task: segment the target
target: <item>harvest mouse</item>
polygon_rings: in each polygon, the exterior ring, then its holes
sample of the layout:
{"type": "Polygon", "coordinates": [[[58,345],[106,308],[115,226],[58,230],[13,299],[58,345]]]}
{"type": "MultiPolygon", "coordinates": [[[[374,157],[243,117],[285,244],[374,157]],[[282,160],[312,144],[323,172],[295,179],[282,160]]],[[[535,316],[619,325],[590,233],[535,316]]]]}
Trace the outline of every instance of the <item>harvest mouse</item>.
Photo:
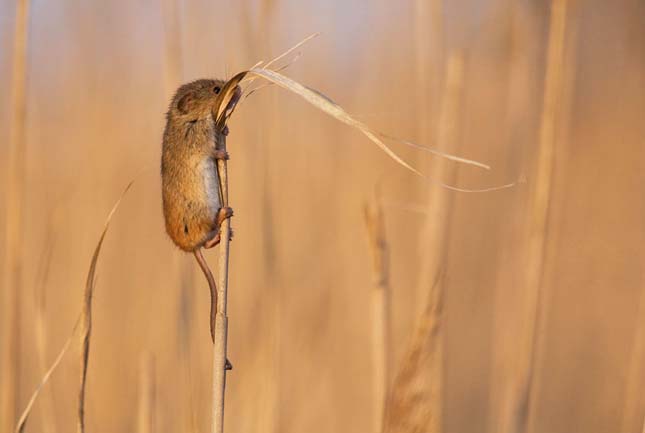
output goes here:
{"type": "MultiPolygon", "coordinates": [[[[202,269],[205,264],[200,248],[212,248],[220,242],[220,226],[225,219],[231,217],[233,213],[231,208],[222,206],[222,200],[219,177],[217,169],[217,159],[228,159],[228,153],[219,149],[218,143],[228,135],[228,126],[218,127],[213,116],[217,98],[227,82],[221,80],[201,79],[180,86],[173,98],[167,114],[163,140],[161,168],[163,209],[166,231],[174,243],[184,251],[194,253],[202,269]]],[[[237,87],[224,113],[232,111],[240,98],[241,90],[237,87]]],[[[213,336],[214,311],[211,311],[211,335],[213,336]]],[[[216,303],[216,293],[212,292],[212,309],[216,303]]]]}

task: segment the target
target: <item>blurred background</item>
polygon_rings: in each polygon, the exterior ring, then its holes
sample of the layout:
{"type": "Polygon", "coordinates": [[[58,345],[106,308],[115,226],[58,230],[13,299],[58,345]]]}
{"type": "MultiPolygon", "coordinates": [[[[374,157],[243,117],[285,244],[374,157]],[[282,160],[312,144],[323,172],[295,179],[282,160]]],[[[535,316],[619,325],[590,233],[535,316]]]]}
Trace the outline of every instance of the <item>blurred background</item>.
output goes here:
{"type": "MultiPolygon", "coordinates": [[[[261,89],[241,104],[229,124],[230,182],[235,237],[231,246],[228,355],[235,367],[227,376],[226,430],[230,432],[556,432],[641,433],[645,411],[644,163],[645,143],[645,2],[600,0],[242,1],[185,0],[85,2],[0,0],[0,195],[1,325],[0,432],[9,432],[44,372],[67,339],[79,314],[88,266],[107,214],[129,180],[136,179],[114,218],[99,261],[87,395],[87,428],[94,432],[205,432],[210,430],[211,368],[207,285],[193,258],[177,250],[165,235],[161,211],[159,165],[164,115],[173,92],[182,82],[205,77],[229,77],[259,61],[271,59],[315,31],[322,34],[299,50],[303,56],[283,73],[328,95],[352,114],[377,130],[491,165],[490,171],[439,159],[396,143],[393,148],[431,179],[467,189],[481,189],[517,182],[514,187],[485,193],[455,192],[426,181],[398,166],[357,131],[343,125],[275,85],[261,89]]],[[[74,429],[79,369],[77,339],[36,403],[26,431],[54,433],[74,429]]],[[[218,253],[211,250],[206,255],[214,269],[218,253]]]]}

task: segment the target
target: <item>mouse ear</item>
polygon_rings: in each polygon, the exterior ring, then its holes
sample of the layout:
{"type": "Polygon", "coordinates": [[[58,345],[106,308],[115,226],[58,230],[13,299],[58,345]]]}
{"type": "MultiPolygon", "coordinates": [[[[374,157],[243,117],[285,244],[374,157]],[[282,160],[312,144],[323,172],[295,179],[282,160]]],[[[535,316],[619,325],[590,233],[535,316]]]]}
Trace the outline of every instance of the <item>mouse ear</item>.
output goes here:
{"type": "Polygon", "coordinates": [[[196,98],[194,92],[189,92],[180,98],[177,104],[177,108],[182,114],[186,114],[192,110],[195,106],[196,98]]]}

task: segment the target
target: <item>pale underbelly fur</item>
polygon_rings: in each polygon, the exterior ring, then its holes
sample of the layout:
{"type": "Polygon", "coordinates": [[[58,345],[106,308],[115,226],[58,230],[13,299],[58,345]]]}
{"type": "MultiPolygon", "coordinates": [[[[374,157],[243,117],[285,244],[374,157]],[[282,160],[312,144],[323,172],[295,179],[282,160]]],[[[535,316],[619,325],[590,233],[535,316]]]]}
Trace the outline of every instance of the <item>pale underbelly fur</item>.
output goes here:
{"type": "Polygon", "coordinates": [[[202,162],[201,167],[205,191],[206,199],[211,212],[215,215],[221,207],[221,204],[219,192],[219,180],[215,160],[208,158],[202,162]]]}

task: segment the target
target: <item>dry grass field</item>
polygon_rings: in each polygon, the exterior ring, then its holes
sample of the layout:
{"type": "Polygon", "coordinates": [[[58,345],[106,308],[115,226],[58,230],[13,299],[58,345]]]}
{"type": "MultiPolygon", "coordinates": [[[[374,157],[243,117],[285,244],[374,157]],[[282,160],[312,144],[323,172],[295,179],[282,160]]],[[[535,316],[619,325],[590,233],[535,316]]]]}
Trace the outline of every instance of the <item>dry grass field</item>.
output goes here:
{"type": "MultiPolygon", "coordinates": [[[[645,2],[641,0],[418,0],[386,1],[170,0],[58,1],[0,0],[0,304],[0,433],[10,433],[36,386],[70,335],[81,309],[88,267],[106,217],[127,184],[136,179],[112,220],[97,267],[86,401],[87,432],[210,432],[212,394],[208,288],[193,258],[173,247],[163,228],[159,168],[164,115],[173,91],[182,83],[201,77],[227,77],[277,55],[315,31],[322,34],[299,49],[303,55],[282,73],[320,91],[378,131],[491,165],[491,171],[442,159],[398,142],[392,148],[431,179],[427,181],[397,165],[364,136],[275,85],[263,88],[241,103],[229,123],[230,189],[235,236],[231,246],[228,298],[228,356],[235,368],[226,376],[226,432],[263,433],[641,433],[645,416],[645,2]],[[517,182],[513,188],[469,194],[440,187],[438,181],[465,189],[481,189],[517,182]]],[[[36,402],[24,432],[62,433],[75,430],[80,348],[78,335],[36,402]]],[[[215,270],[216,250],[205,253],[215,270]]]]}

